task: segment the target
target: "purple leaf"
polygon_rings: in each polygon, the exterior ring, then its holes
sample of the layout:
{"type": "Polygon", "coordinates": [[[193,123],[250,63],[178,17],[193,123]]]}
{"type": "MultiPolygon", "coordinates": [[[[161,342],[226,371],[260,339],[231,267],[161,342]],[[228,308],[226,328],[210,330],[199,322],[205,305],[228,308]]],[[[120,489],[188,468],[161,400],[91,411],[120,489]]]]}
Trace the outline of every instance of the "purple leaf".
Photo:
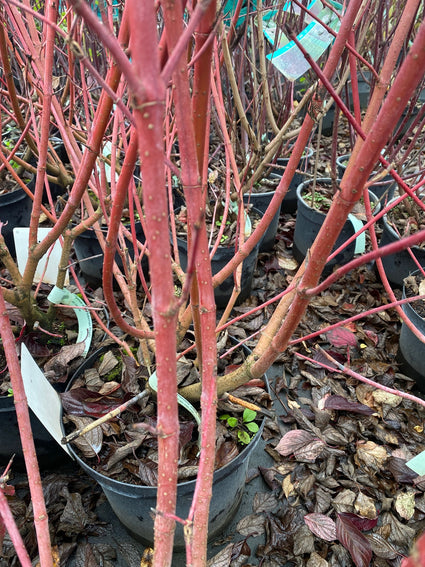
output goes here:
{"type": "Polygon", "coordinates": [[[362,404],[358,402],[351,401],[342,396],[338,395],[329,395],[325,400],[324,404],[324,408],[328,409],[349,411],[353,413],[356,413],[364,415],[371,415],[375,413],[373,409],[366,405],[362,404]]]}
{"type": "Polygon", "coordinates": [[[276,451],[283,456],[288,456],[294,453],[306,445],[310,443],[314,440],[314,436],[310,433],[306,431],[297,429],[290,431],[284,435],[275,448],[276,451]]]}
{"type": "Polygon", "coordinates": [[[357,567],[369,567],[372,557],[372,550],[370,542],[350,520],[340,515],[339,514],[336,523],[336,531],[337,537],[341,543],[349,552],[353,561],[357,567]]]}
{"type": "Polygon", "coordinates": [[[327,332],[326,335],[329,341],[332,345],[336,347],[345,346],[357,346],[357,339],[353,332],[344,327],[339,327],[327,332]]]}
{"type": "Polygon", "coordinates": [[[336,529],[336,525],[334,520],[323,514],[316,513],[312,513],[304,516],[304,520],[306,524],[313,534],[322,539],[328,541],[333,541],[337,539],[336,529]]]}
{"type": "Polygon", "coordinates": [[[357,528],[361,531],[368,531],[372,529],[376,526],[378,521],[378,517],[370,519],[370,518],[363,517],[353,513],[342,512],[338,515],[352,522],[355,526],[357,528]]]}
{"type": "MultiPolygon", "coordinates": [[[[132,398],[132,395],[127,394],[123,397],[113,397],[109,395],[102,395],[82,387],[80,388],[75,388],[64,393],[60,394],[62,403],[65,413],[81,416],[89,416],[97,418],[103,416],[132,398]]],[[[129,406],[128,410],[135,410],[129,406]]]]}

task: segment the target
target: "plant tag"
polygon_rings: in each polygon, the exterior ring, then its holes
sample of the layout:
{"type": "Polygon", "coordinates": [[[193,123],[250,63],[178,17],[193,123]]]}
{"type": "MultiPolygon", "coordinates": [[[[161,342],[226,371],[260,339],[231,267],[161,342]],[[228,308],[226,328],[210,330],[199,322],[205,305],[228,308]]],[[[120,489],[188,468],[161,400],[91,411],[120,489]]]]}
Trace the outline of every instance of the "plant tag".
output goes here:
{"type": "Polygon", "coordinates": [[[91,343],[92,335],[92,321],[90,313],[84,301],[78,296],[70,292],[66,289],[62,289],[54,286],[47,298],[51,303],[75,306],[74,311],[77,317],[79,330],[77,340],[77,342],[84,342],[85,344],[84,352],[81,354],[84,358],[87,354],[91,343]]]}
{"type": "MultiPolygon", "coordinates": [[[[360,254],[365,251],[366,241],[365,232],[362,232],[356,239],[355,245],[355,249],[354,254],[360,254]]],[[[364,226],[362,221],[353,215],[349,213],[348,219],[351,223],[353,227],[355,232],[361,230],[364,226]]]]}
{"type": "MultiPolygon", "coordinates": [[[[57,274],[62,252],[62,245],[58,239],[44,256],[43,256],[38,264],[34,279],[36,283],[42,281],[45,283],[56,284],[57,274]]],[[[13,229],[14,238],[16,250],[17,260],[19,271],[23,272],[28,259],[29,227],[18,227],[13,229]]],[[[47,227],[39,227],[37,235],[37,241],[40,242],[45,238],[51,229],[47,227]]],[[[69,274],[67,270],[65,285],[69,284],[69,274]]]]}
{"type": "Polygon", "coordinates": [[[25,391],[29,406],[44,426],[61,447],[72,456],[66,445],[61,444],[63,433],[61,428],[62,410],[61,402],[58,394],[51,385],[42,372],[36,363],[25,345],[21,344],[21,370],[25,391]]]}
{"type": "Polygon", "coordinates": [[[425,451],[423,451],[408,461],[406,464],[409,468],[421,476],[425,475],[425,451]]]}
{"type": "MultiPolygon", "coordinates": [[[[280,10],[273,9],[263,14],[263,33],[275,50],[266,57],[288,80],[293,81],[305,74],[310,68],[309,63],[294,41],[289,41],[284,32],[277,26],[277,18],[281,17],[280,10]]],[[[315,62],[334,41],[334,36],[330,33],[317,21],[306,14],[304,20],[307,25],[296,38],[315,62]]],[[[334,11],[320,0],[313,0],[307,8],[324,23],[337,32],[340,26],[340,20],[335,12],[341,13],[343,6],[334,0],[329,1],[334,11]]],[[[282,11],[294,10],[292,2],[286,2],[282,11]]]]}

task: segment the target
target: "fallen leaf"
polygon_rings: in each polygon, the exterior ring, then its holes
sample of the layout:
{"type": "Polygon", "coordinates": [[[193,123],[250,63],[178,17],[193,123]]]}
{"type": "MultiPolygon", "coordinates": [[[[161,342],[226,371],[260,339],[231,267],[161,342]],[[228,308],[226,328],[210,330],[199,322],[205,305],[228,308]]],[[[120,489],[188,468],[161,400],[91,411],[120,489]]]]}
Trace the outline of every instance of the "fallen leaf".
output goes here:
{"type": "Polygon", "coordinates": [[[229,544],[212,558],[207,562],[207,567],[230,567],[231,558],[232,558],[233,543],[229,544]]]}
{"type": "Polygon", "coordinates": [[[367,531],[371,530],[377,526],[378,520],[377,516],[373,518],[362,517],[356,514],[352,513],[343,512],[338,515],[341,517],[347,518],[349,520],[361,531],[367,531]]]}
{"type": "Polygon", "coordinates": [[[308,527],[306,525],[301,527],[297,531],[294,536],[294,541],[293,552],[295,556],[302,556],[314,552],[315,548],[314,538],[308,527]]]}
{"type": "Polygon", "coordinates": [[[387,450],[383,447],[378,445],[372,441],[358,441],[356,445],[357,447],[355,458],[358,465],[364,465],[371,468],[376,471],[381,471],[388,458],[387,450]]]}
{"type": "Polygon", "coordinates": [[[348,550],[356,566],[357,567],[369,567],[372,557],[372,550],[371,545],[367,538],[359,531],[351,521],[344,517],[338,516],[336,522],[336,530],[337,536],[342,545],[348,550]]]}
{"type": "Polygon", "coordinates": [[[336,525],[334,520],[324,514],[312,513],[304,516],[305,523],[314,535],[326,541],[333,541],[337,539],[336,529],[336,525]]]}
{"type": "Polygon", "coordinates": [[[371,519],[376,518],[377,514],[375,504],[375,500],[367,496],[360,491],[354,503],[354,508],[357,513],[361,516],[371,519]]]}
{"type": "Polygon", "coordinates": [[[325,447],[325,443],[320,439],[315,439],[303,447],[296,450],[294,454],[295,459],[300,462],[314,462],[320,455],[323,451],[325,447]]]}
{"type": "Polygon", "coordinates": [[[373,391],[372,395],[376,403],[382,405],[386,405],[391,407],[395,407],[399,406],[402,400],[401,397],[384,391],[379,389],[373,391]]]}
{"type": "Polygon", "coordinates": [[[82,496],[78,493],[68,493],[66,504],[59,521],[58,530],[64,532],[67,536],[83,534],[86,526],[89,521],[89,518],[82,504],[82,496]]]}
{"type": "Polygon", "coordinates": [[[262,512],[270,512],[277,508],[279,502],[275,494],[271,492],[265,492],[263,493],[256,493],[253,500],[253,512],[258,514],[262,512]]]}
{"type": "MultiPolygon", "coordinates": [[[[83,435],[81,435],[71,442],[83,453],[84,457],[91,458],[97,456],[102,447],[103,437],[102,427],[98,426],[83,435]]],[[[77,429],[81,429],[91,424],[94,420],[88,417],[77,416],[68,414],[67,419],[74,423],[77,429]]]]}
{"type": "Polygon", "coordinates": [[[373,553],[379,557],[385,559],[395,559],[399,554],[397,550],[385,539],[379,534],[371,533],[373,534],[365,534],[366,539],[367,538],[371,545],[373,553]]]}
{"type": "Polygon", "coordinates": [[[375,413],[373,409],[366,405],[346,399],[345,397],[338,395],[329,395],[324,401],[324,409],[342,410],[349,411],[353,413],[357,413],[363,415],[371,415],[375,413]]]}
{"type": "Polygon", "coordinates": [[[278,260],[278,264],[279,268],[290,271],[292,270],[296,270],[298,267],[298,262],[293,258],[289,258],[281,256],[279,256],[277,260],[278,260]]]}
{"type": "Polygon", "coordinates": [[[403,523],[396,518],[392,512],[386,512],[382,514],[381,522],[382,520],[382,526],[388,525],[388,540],[394,545],[398,545],[402,547],[407,551],[410,547],[410,544],[415,536],[415,529],[403,523]]]}
{"type": "MultiPolygon", "coordinates": [[[[101,417],[106,414],[115,409],[134,396],[128,393],[123,396],[117,397],[109,395],[103,395],[81,387],[72,389],[60,394],[62,405],[65,413],[81,416],[101,417]]],[[[131,407],[126,411],[137,411],[137,409],[131,407]]]]}
{"type": "Polygon", "coordinates": [[[83,355],[85,347],[85,342],[82,341],[74,344],[63,346],[59,352],[54,356],[48,360],[48,361],[44,366],[44,371],[47,373],[53,372],[56,376],[60,377],[67,373],[69,363],[73,360],[83,355]]]}
{"type": "Polygon", "coordinates": [[[291,495],[292,496],[296,495],[295,489],[293,483],[292,484],[290,475],[288,475],[283,479],[282,484],[282,488],[286,498],[288,499],[291,495]]]}
{"type": "Polygon", "coordinates": [[[394,506],[396,510],[401,517],[406,520],[410,520],[413,516],[415,511],[415,493],[412,491],[405,491],[407,492],[399,493],[396,497],[394,506]]]}
{"type": "Polygon", "coordinates": [[[344,327],[338,327],[326,333],[326,337],[332,345],[336,347],[345,346],[357,346],[358,342],[356,337],[353,332],[348,329],[344,327]]]}
{"type": "Polygon", "coordinates": [[[404,483],[411,484],[417,477],[418,479],[418,474],[408,467],[407,468],[406,461],[408,459],[404,459],[399,457],[391,456],[388,461],[387,467],[393,476],[397,483],[404,483]]]}
{"type": "Polygon", "coordinates": [[[288,432],[284,435],[275,448],[276,451],[283,456],[288,456],[295,453],[295,452],[311,442],[315,438],[312,434],[306,431],[297,429],[288,432]]]}
{"type": "Polygon", "coordinates": [[[120,362],[111,349],[104,354],[99,366],[98,371],[100,376],[105,376],[117,367],[120,362]]]}
{"type": "Polygon", "coordinates": [[[246,516],[239,521],[236,527],[236,531],[240,534],[244,536],[249,536],[255,537],[264,533],[265,531],[265,519],[263,515],[259,514],[251,514],[246,516]]]}
{"type": "Polygon", "coordinates": [[[328,562],[316,552],[313,552],[310,556],[307,562],[306,567],[328,567],[328,562]]]}

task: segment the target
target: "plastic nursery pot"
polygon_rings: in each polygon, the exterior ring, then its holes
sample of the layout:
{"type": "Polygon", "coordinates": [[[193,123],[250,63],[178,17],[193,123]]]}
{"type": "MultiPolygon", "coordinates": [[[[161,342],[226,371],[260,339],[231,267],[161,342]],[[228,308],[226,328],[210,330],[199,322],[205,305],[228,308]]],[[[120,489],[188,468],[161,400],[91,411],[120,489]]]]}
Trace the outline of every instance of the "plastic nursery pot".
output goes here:
{"type": "MultiPolygon", "coordinates": [[[[241,285],[241,289],[236,302],[237,306],[250,296],[252,288],[252,281],[257,262],[258,255],[262,241],[260,240],[245,259],[242,264],[241,285]]],[[[235,246],[219,246],[216,251],[211,261],[212,275],[217,274],[235,255],[235,246]]],[[[216,306],[220,309],[224,309],[228,303],[233,291],[234,283],[234,278],[232,274],[218,286],[214,290],[214,294],[216,306]]],[[[177,243],[179,254],[181,267],[185,272],[188,263],[187,240],[177,236],[177,243]]],[[[257,212],[261,217],[261,212],[257,212]]]]}
{"type": "MultiPolygon", "coordinates": [[[[25,463],[22,449],[13,396],[0,396],[0,470],[4,470],[13,454],[15,455],[13,463],[13,470],[17,472],[25,471],[25,463]]],[[[31,425],[37,457],[40,469],[45,470],[51,470],[59,465],[70,462],[70,458],[54,439],[33,412],[29,409],[31,425]]],[[[62,384],[58,384],[54,386],[57,391],[64,391],[66,386],[62,384]]]]}
{"type": "MultiPolygon", "coordinates": [[[[296,192],[298,185],[305,181],[305,175],[300,172],[304,172],[307,170],[309,162],[314,153],[311,148],[307,147],[304,151],[304,153],[300,161],[297,166],[297,171],[296,171],[286,194],[281,205],[281,213],[294,213],[297,209],[298,202],[296,192]]],[[[271,170],[271,178],[281,177],[288,163],[289,158],[277,158],[276,163],[277,166],[271,170]]]]}
{"type": "MultiPolygon", "coordinates": [[[[4,223],[1,230],[2,235],[4,236],[5,242],[13,258],[16,259],[16,250],[13,235],[13,229],[16,227],[28,227],[30,223],[31,212],[33,202],[30,196],[29,197],[21,187],[16,190],[6,193],[0,195],[0,222],[4,223]]],[[[29,183],[33,190],[34,176],[29,183]]]]}
{"type": "MultiPolygon", "coordinates": [[[[425,394],[425,368],[424,364],[425,356],[425,346],[408,327],[403,321],[401,329],[399,341],[399,350],[398,357],[401,362],[401,371],[408,376],[415,379],[418,390],[425,394]]],[[[418,304],[424,304],[423,300],[417,301],[419,302],[402,304],[402,309],[408,318],[421,333],[425,335],[425,319],[417,312],[418,304]]],[[[403,286],[403,300],[406,296],[405,286],[403,286]]],[[[412,275],[418,274],[420,270],[416,270],[412,275]]]]}
{"type": "MultiPolygon", "coordinates": [[[[382,205],[394,198],[394,193],[396,184],[392,176],[388,174],[379,181],[380,182],[375,183],[369,187],[369,190],[373,192],[377,197],[382,205]]],[[[336,161],[338,178],[342,179],[351,156],[349,154],[337,157],[336,161]]],[[[376,175],[376,171],[371,174],[370,178],[376,175]]]]}
{"type": "MultiPolygon", "coordinates": [[[[274,195],[274,191],[257,193],[253,192],[245,194],[243,198],[245,204],[252,204],[255,209],[261,213],[261,217],[265,213],[268,206],[274,195]]],[[[278,209],[264,234],[259,247],[259,252],[268,252],[272,250],[274,246],[279,222],[280,210],[278,209]]]]}
{"type": "Polygon", "coordinates": [[[425,103],[425,89],[419,93],[417,102],[414,108],[412,108],[408,105],[403,112],[401,117],[395,129],[393,134],[396,135],[396,140],[398,141],[409,131],[419,112],[419,108],[425,103]]]}
{"type": "MultiPolygon", "coordinates": [[[[382,257],[382,261],[385,272],[388,279],[391,284],[399,288],[403,287],[403,282],[404,278],[417,269],[417,265],[407,250],[403,250],[396,253],[382,257]]],[[[399,236],[389,222],[388,215],[384,215],[382,219],[382,233],[379,245],[380,247],[400,240],[399,236]]],[[[418,246],[412,246],[411,251],[421,266],[425,266],[425,249],[418,246]]],[[[391,202],[387,204],[392,205],[391,202]]]]}
{"type": "MultiPolygon", "coordinates": [[[[365,109],[367,108],[370,96],[370,84],[371,74],[369,71],[365,71],[363,74],[359,73],[357,75],[358,90],[360,106],[361,109],[365,109]]],[[[350,108],[353,108],[353,97],[352,93],[351,78],[348,84],[348,88],[349,100],[350,108]]]]}
{"type": "MultiPolygon", "coordinates": [[[[310,207],[303,197],[305,192],[314,181],[309,179],[297,187],[298,207],[294,234],[293,247],[293,252],[295,259],[299,262],[303,261],[308,250],[313,243],[322,225],[326,215],[322,212],[310,207]]],[[[343,265],[350,261],[363,245],[364,239],[360,237],[344,248],[337,256],[327,263],[324,270],[324,274],[329,274],[336,265],[343,265]]],[[[333,249],[334,251],[343,244],[361,228],[362,222],[350,215],[341,232],[333,249]]],[[[320,178],[316,180],[317,186],[324,185],[332,186],[332,181],[330,178],[320,178]]],[[[377,204],[375,211],[377,213],[380,207],[377,197],[369,190],[369,194],[372,202],[377,204]]]]}
{"type": "MultiPolygon", "coordinates": [[[[156,508],[157,488],[126,483],[109,478],[92,469],[80,458],[69,443],[68,446],[76,461],[101,487],[112,509],[120,521],[134,538],[146,545],[152,545],[154,538],[154,522],[151,511],[156,508]]],[[[213,489],[209,515],[208,535],[209,541],[219,536],[234,517],[242,500],[250,459],[260,441],[265,420],[263,419],[259,430],[250,442],[239,454],[234,460],[214,472],[213,481],[213,489]]],[[[176,513],[178,517],[187,518],[195,487],[196,480],[178,483],[176,513]]],[[[75,374],[72,379],[69,388],[74,380],[101,354],[111,346],[101,348],[91,356],[75,374]]],[[[178,550],[184,548],[184,538],[182,525],[177,522],[173,549],[178,550]]],[[[268,376],[264,375],[265,382],[268,390],[268,376]]],[[[250,353],[249,349],[244,346],[245,352],[250,353]]],[[[233,339],[234,345],[238,342],[233,339]]]]}
{"type": "MultiPolygon", "coordinates": [[[[98,240],[94,229],[92,227],[77,237],[74,242],[74,248],[79,264],[80,269],[86,283],[93,288],[99,287],[102,283],[102,279],[104,256],[103,252],[98,240]]],[[[144,231],[139,220],[135,227],[137,240],[143,244],[145,241],[144,231]]],[[[148,260],[144,254],[142,261],[142,268],[146,278],[148,275],[148,260]]],[[[125,239],[126,244],[131,258],[134,258],[134,249],[131,241],[125,239]]],[[[123,266],[120,256],[116,252],[115,259],[121,270],[123,266]]],[[[105,238],[107,233],[107,229],[102,229],[105,238]]]]}

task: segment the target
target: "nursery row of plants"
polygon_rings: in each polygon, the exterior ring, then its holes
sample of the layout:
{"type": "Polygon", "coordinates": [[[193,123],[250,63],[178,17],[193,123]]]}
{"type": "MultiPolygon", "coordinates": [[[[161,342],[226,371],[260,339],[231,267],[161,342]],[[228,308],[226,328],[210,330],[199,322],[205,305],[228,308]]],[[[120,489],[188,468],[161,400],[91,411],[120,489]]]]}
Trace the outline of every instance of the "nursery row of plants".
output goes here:
{"type": "MultiPolygon", "coordinates": [[[[271,399],[277,388],[266,379],[267,370],[277,361],[294,366],[296,345],[303,345],[309,363],[339,373],[340,379],[364,382],[401,403],[414,405],[423,421],[422,396],[402,389],[394,377],[400,370],[418,382],[414,389],[425,391],[423,364],[424,239],[425,48],[424,5],[419,0],[345,3],[260,0],[226,2],[109,2],[1,0],[0,4],[1,112],[0,184],[0,322],[2,371],[0,394],[8,442],[1,441],[0,545],[7,532],[18,562],[27,567],[37,558],[42,567],[58,565],[40,475],[69,453],[101,486],[115,514],[135,538],[153,548],[152,566],[173,565],[173,549],[185,548],[187,566],[206,566],[208,542],[221,533],[236,512],[242,496],[250,458],[265,428],[280,432],[271,399]],[[367,321],[378,312],[397,321],[403,367],[391,352],[385,381],[371,371],[363,377],[348,348],[357,345],[352,321],[367,321]],[[326,303],[347,275],[368,294],[369,281],[360,266],[374,270],[379,284],[379,305],[331,323],[326,318],[309,328],[308,306],[326,303]],[[27,470],[38,551],[29,553],[10,508],[14,470],[27,470]],[[277,271],[272,289],[257,289],[255,277],[277,271]],[[344,347],[335,359],[332,349],[311,354],[325,335],[334,347],[344,347]],[[47,428],[40,427],[26,400],[47,428]],[[230,507],[226,494],[236,495],[230,507]]],[[[383,565],[383,557],[363,534],[362,513],[350,518],[319,513],[306,515],[305,523],[316,539],[300,565],[333,565],[322,542],[339,540],[356,566],[383,565]]],[[[303,448],[310,463],[320,457],[323,447],[296,427],[274,447],[281,457],[298,461],[303,448]]],[[[417,504],[415,530],[407,549],[392,551],[386,564],[399,565],[419,535],[423,511],[417,504]]],[[[314,411],[346,411],[371,415],[358,402],[334,400],[314,411]]],[[[407,446],[402,465],[425,448],[417,436],[407,446]]],[[[425,471],[420,457],[407,481],[421,491],[420,477],[425,471]]],[[[383,543],[394,544],[377,518],[383,543]]],[[[321,372],[326,396],[335,393],[321,372]]],[[[364,333],[377,349],[379,336],[364,333]]],[[[365,457],[357,458],[358,467],[371,465],[365,457]]],[[[417,564],[417,552],[402,564],[417,564]]],[[[342,453],[341,438],[332,439],[342,453]]]]}

